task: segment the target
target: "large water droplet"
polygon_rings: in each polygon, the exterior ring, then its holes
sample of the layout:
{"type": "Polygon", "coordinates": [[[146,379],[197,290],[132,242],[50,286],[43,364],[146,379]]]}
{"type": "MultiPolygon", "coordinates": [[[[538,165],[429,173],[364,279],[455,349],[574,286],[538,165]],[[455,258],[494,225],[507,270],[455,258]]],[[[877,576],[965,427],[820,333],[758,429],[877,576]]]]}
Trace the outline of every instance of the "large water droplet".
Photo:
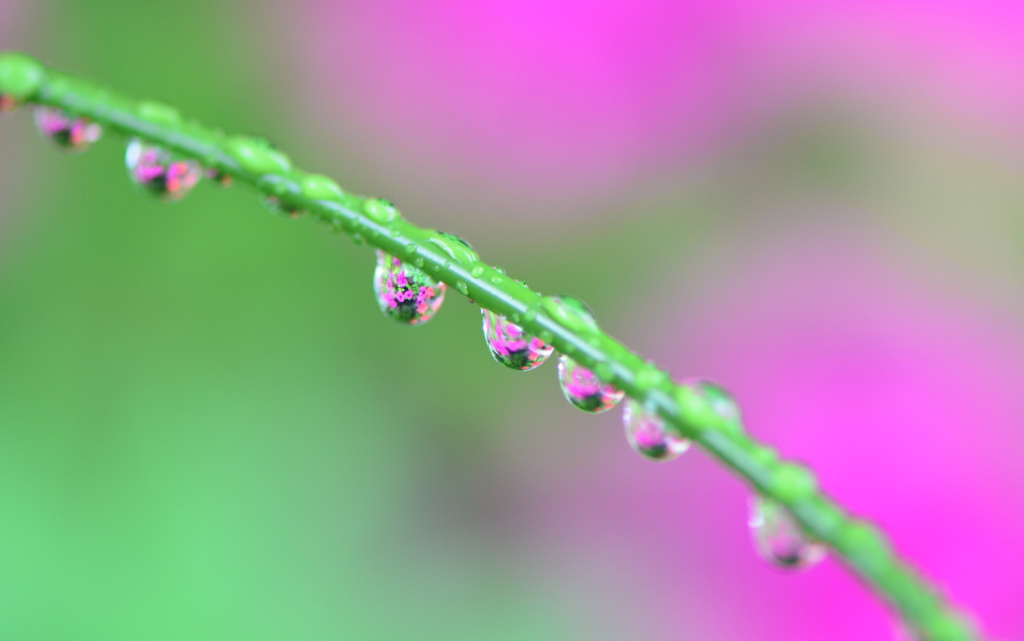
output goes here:
{"type": "Polygon", "coordinates": [[[827,555],[827,547],[811,538],[803,529],[786,507],[770,499],[760,496],[754,496],[751,501],[751,512],[749,523],[758,553],[765,559],[778,566],[790,569],[805,568],[820,562],[827,555]]]}
{"type": "Polygon", "coordinates": [[[62,110],[54,107],[40,106],[35,109],[35,123],[41,134],[67,151],[75,153],[87,150],[92,144],[100,139],[102,132],[102,128],[99,124],[82,117],[72,117],[62,110]]]}
{"type": "Polygon", "coordinates": [[[511,322],[503,316],[486,309],[482,309],[484,336],[493,357],[496,361],[512,369],[527,371],[542,365],[552,353],[554,347],[525,332],[522,327],[511,322]]]}
{"type": "Polygon", "coordinates": [[[654,461],[669,461],[678,457],[690,447],[690,441],[682,437],[655,412],[647,408],[634,399],[629,399],[624,406],[623,419],[627,439],[631,447],[640,454],[654,461]]]}
{"type": "Polygon", "coordinates": [[[378,261],[374,276],[374,289],[379,307],[386,315],[396,320],[412,325],[422,324],[430,320],[442,304],[445,292],[445,284],[432,278],[422,271],[406,264],[385,252],[377,250],[378,261]]]}
{"type": "Polygon", "coordinates": [[[571,358],[564,354],[560,356],[558,367],[558,376],[562,391],[568,401],[574,406],[583,411],[593,413],[600,413],[609,410],[622,400],[624,392],[617,389],[612,385],[601,381],[593,372],[581,366],[571,358]]]}
{"type": "Polygon", "coordinates": [[[197,161],[176,158],[169,151],[158,146],[147,144],[136,138],[129,143],[126,155],[126,164],[132,182],[158,196],[165,202],[179,200],[188,194],[202,176],[202,168],[197,161]]]}

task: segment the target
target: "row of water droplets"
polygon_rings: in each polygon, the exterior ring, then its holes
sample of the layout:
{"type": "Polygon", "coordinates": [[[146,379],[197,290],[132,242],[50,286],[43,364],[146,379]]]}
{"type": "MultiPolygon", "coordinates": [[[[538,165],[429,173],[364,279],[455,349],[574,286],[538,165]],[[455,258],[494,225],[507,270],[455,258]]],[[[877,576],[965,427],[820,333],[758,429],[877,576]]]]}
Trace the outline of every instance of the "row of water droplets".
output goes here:
{"type": "MultiPolygon", "coordinates": [[[[378,305],[385,315],[407,325],[421,325],[432,319],[444,301],[447,285],[425,272],[423,258],[413,258],[414,265],[379,249],[372,285],[378,305]]],[[[166,202],[181,200],[204,176],[226,187],[231,184],[231,175],[211,169],[205,171],[198,161],[178,156],[161,147],[132,138],[127,147],[126,164],[132,183],[166,202]]],[[[764,558],[785,568],[808,567],[824,558],[827,547],[808,536],[785,506],[758,494],[751,501],[749,523],[758,552],[764,558]]],[[[542,366],[555,351],[549,331],[536,336],[523,329],[517,314],[511,319],[487,309],[481,309],[484,339],[495,361],[512,369],[526,372],[542,366]]],[[[663,420],[654,407],[630,398],[623,405],[622,417],[626,438],[632,449],[648,459],[661,462],[674,460],[686,452],[692,443],[675,426],[663,420]]],[[[557,370],[559,384],[568,403],[582,411],[595,414],[609,411],[624,399],[625,393],[592,371],[564,353],[559,356],[557,370]]],[[[83,152],[102,137],[102,127],[84,117],[76,117],[54,107],[37,106],[34,119],[40,134],[71,153],[83,152]]],[[[596,332],[598,328],[591,309],[577,299],[566,296],[544,298],[544,310],[570,327],[574,325],[596,332]]],[[[740,417],[737,403],[725,389],[706,380],[692,379],[681,382],[701,397],[724,420],[738,424],[740,417]]],[[[433,242],[455,261],[471,263],[478,258],[469,243],[455,235],[439,232],[433,242]]],[[[301,213],[270,195],[263,201],[272,210],[294,216],[301,213]]],[[[0,110],[10,111],[16,104],[0,95],[0,110]]],[[[368,207],[394,208],[385,200],[370,200],[368,207]]],[[[537,317],[536,310],[527,310],[523,316],[529,322],[537,317]]],[[[456,287],[468,296],[468,286],[460,280],[456,287]]],[[[483,268],[477,267],[470,272],[473,277],[483,276],[483,268]]],[[[409,245],[409,254],[415,254],[416,245],[409,245]]],[[[383,218],[382,212],[368,212],[383,218]]]]}
{"type": "MultiPolygon", "coordinates": [[[[411,325],[420,325],[432,319],[443,302],[446,289],[445,283],[433,278],[423,270],[379,249],[373,284],[379,308],[387,317],[411,325]]],[[[827,547],[807,534],[786,507],[764,496],[758,495],[751,500],[749,523],[759,555],[777,565],[787,568],[802,568],[814,565],[826,556],[827,547]]],[[[484,339],[494,360],[512,370],[529,371],[542,366],[555,351],[550,335],[535,336],[527,331],[513,319],[484,308],[481,312],[484,339]]],[[[692,443],[675,426],[665,421],[653,407],[630,398],[623,405],[622,419],[627,440],[633,450],[650,460],[662,462],[674,460],[687,451],[692,443]]],[[[566,400],[575,408],[593,414],[609,411],[624,400],[625,393],[564,353],[559,355],[557,370],[559,384],[566,400]]],[[[704,379],[690,379],[682,382],[705,400],[720,417],[738,425],[740,414],[735,400],[724,388],[704,379]]],[[[597,325],[592,312],[582,301],[567,296],[545,298],[547,310],[559,309],[560,314],[570,315],[596,330],[597,325]]],[[[451,234],[438,232],[444,237],[473,251],[468,242],[451,234]]],[[[536,319],[536,312],[529,310],[523,316],[528,320],[536,319]]]]}

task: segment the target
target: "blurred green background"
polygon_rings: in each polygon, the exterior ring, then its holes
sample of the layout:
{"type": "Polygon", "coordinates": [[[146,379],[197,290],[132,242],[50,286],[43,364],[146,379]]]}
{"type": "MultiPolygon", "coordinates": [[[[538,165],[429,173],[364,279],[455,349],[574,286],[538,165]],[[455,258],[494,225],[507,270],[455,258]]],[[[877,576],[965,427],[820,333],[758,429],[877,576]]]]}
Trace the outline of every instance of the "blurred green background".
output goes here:
{"type": "MultiPolygon", "coordinates": [[[[371,295],[372,252],[305,219],[293,221],[265,211],[247,189],[201,185],[182,203],[163,206],[130,187],[123,165],[124,143],[111,135],[82,157],[58,154],[34,132],[27,109],[0,122],[0,639],[877,639],[893,622],[862,588],[833,563],[799,578],[775,574],[753,557],[744,529],[744,489],[699,452],[668,468],[645,464],[624,446],[617,412],[593,418],[574,412],[559,395],[552,364],[524,376],[491,361],[480,333],[479,310],[452,291],[437,319],[409,329],[382,318],[371,295]]],[[[0,1],[0,42],[129,95],[166,101],[214,128],[264,135],[289,151],[297,165],[336,177],[346,189],[393,198],[412,221],[464,235],[487,259],[542,292],[575,294],[595,309],[604,327],[679,375],[708,374],[732,386],[747,405],[753,431],[816,463],[826,487],[857,510],[880,516],[902,547],[1010,638],[1024,638],[1016,540],[1022,530],[1020,154],[965,120],[910,100],[893,109],[877,92],[796,91],[787,101],[728,94],[729,114],[746,105],[720,135],[679,149],[637,144],[642,158],[580,177],[493,178],[517,164],[499,157],[490,175],[452,169],[461,148],[404,147],[373,100],[395,69],[354,61],[385,80],[372,87],[332,70],[305,46],[326,3],[0,1]],[[998,408],[962,431],[977,407],[998,408]],[[976,527],[935,526],[935,514],[976,527]]],[[[397,45],[410,35],[378,27],[367,37],[397,45]]],[[[347,3],[338,15],[363,19],[374,3],[347,3]]],[[[682,129],[714,129],[690,113],[682,129]]],[[[675,128],[651,139],[672,148],[675,128]]]]}

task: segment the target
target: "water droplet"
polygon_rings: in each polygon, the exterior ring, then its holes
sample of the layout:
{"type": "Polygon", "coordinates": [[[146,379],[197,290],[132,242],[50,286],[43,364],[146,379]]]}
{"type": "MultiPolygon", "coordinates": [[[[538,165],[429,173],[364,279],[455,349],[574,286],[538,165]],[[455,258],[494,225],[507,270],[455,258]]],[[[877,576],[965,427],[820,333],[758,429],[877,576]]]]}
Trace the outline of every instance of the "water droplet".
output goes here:
{"type": "Polygon", "coordinates": [[[598,328],[592,312],[586,304],[576,298],[565,296],[554,296],[541,298],[541,305],[554,320],[563,326],[573,331],[590,333],[596,331],[598,328]]]}
{"type": "Polygon", "coordinates": [[[503,282],[503,278],[500,276],[491,276],[490,281],[494,284],[499,284],[503,282]]]}
{"type": "Polygon", "coordinates": [[[523,314],[524,322],[531,322],[535,320],[537,316],[537,311],[533,309],[529,309],[523,314]]]}
{"type": "Polygon", "coordinates": [[[25,54],[16,52],[0,53],[0,87],[4,87],[0,94],[0,113],[10,112],[35,95],[44,81],[46,76],[45,67],[37,60],[25,54]]]}
{"type": "Polygon", "coordinates": [[[435,280],[422,271],[406,264],[385,252],[377,250],[377,265],[374,276],[374,289],[378,304],[384,314],[398,321],[412,325],[423,324],[432,318],[443,302],[445,291],[445,284],[435,280]]]}
{"type": "Polygon", "coordinates": [[[233,178],[230,174],[221,171],[215,168],[210,167],[205,170],[205,177],[209,180],[215,182],[225,189],[233,185],[233,178]]]}
{"type": "Polygon", "coordinates": [[[499,266],[493,266],[493,269],[497,272],[502,275],[505,275],[506,273],[505,269],[499,266]]]}
{"type": "Polygon", "coordinates": [[[539,337],[546,342],[550,343],[555,339],[553,334],[550,330],[544,329],[537,333],[539,337]]]}
{"type": "Polygon", "coordinates": [[[468,242],[458,236],[440,231],[436,231],[437,236],[429,238],[427,241],[436,246],[448,255],[451,259],[463,264],[467,265],[477,261],[479,257],[468,242]]]}
{"type": "Polygon", "coordinates": [[[399,218],[399,214],[397,209],[389,200],[379,199],[367,199],[363,204],[363,212],[373,220],[380,224],[387,224],[399,218]]]}
{"type": "Polygon", "coordinates": [[[0,93],[0,113],[9,113],[21,106],[22,102],[12,94],[6,93],[0,93]]]}
{"type": "Polygon", "coordinates": [[[706,379],[691,378],[685,380],[680,384],[689,386],[702,397],[719,416],[729,421],[738,421],[740,417],[740,410],[734,397],[729,392],[719,385],[706,379]]]}
{"type": "Polygon", "coordinates": [[[136,107],[136,113],[141,117],[150,121],[166,125],[175,125],[181,122],[181,116],[177,109],[172,106],[162,103],[154,101],[143,101],[136,107]]]}
{"type": "Polygon", "coordinates": [[[410,243],[405,246],[407,253],[411,254],[415,254],[417,251],[417,245],[413,243],[410,243]]]}
{"type": "Polygon", "coordinates": [[[414,265],[419,268],[423,268],[425,263],[424,258],[420,256],[417,256],[413,261],[414,265]]]}
{"type": "Polygon", "coordinates": [[[473,248],[469,242],[462,238],[454,234],[437,230],[439,231],[436,232],[446,239],[454,241],[459,243],[471,250],[473,250],[473,248]]]}
{"type": "Polygon", "coordinates": [[[327,176],[316,174],[308,174],[301,179],[301,188],[303,195],[312,200],[335,200],[340,199],[344,196],[344,192],[334,180],[327,176]]]}
{"type": "Polygon", "coordinates": [[[165,202],[179,200],[188,194],[202,176],[202,169],[197,161],[175,158],[171,152],[158,146],[145,143],[136,138],[130,141],[126,155],[126,165],[133,183],[160,197],[165,202]]]}
{"type": "Polygon", "coordinates": [[[479,278],[483,275],[484,271],[484,267],[480,266],[476,266],[471,269],[470,275],[474,278],[479,278]]]}
{"type": "Polygon", "coordinates": [[[758,553],[765,559],[781,567],[792,569],[808,567],[820,562],[827,555],[827,547],[808,536],[791,513],[783,506],[762,496],[754,496],[751,501],[751,511],[749,523],[758,553]]]}
{"type": "Polygon", "coordinates": [[[469,293],[468,284],[461,280],[456,282],[455,286],[457,290],[463,294],[468,296],[469,293]]]}
{"type": "Polygon", "coordinates": [[[536,337],[527,334],[522,327],[511,322],[503,316],[482,308],[484,336],[493,357],[496,361],[510,368],[525,371],[534,369],[544,363],[552,353],[554,348],[536,337]]]}
{"type": "Polygon", "coordinates": [[[236,137],[228,140],[226,146],[228,150],[245,170],[255,174],[289,173],[292,168],[290,159],[274,145],[266,139],[257,137],[236,137]]]}
{"type": "Polygon", "coordinates": [[[601,382],[593,372],[581,366],[568,356],[562,355],[559,360],[558,369],[558,376],[562,391],[568,401],[574,406],[583,411],[594,413],[599,413],[609,410],[622,400],[624,393],[612,385],[601,382]]]}
{"type": "Polygon", "coordinates": [[[54,107],[40,106],[35,109],[35,122],[38,129],[43,136],[69,152],[76,153],[85,151],[95,142],[99,140],[102,134],[102,128],[99,124],[82,117],[72,117],[62,110],[54,107]]]}
{"type": "Polygon", "coordinates": [[[365,241],[361,234],[357,233],[353,233],[351,236],[352,240],[355,245],[359,246],[364,245],[365,241]]]}
{"type": "Polygon", "coordinates": [[[669,461],[678,457],[690,447],[690,441],[682,437],[655,412],[633,399],[628,399],[624,407],[623,420],[627,439],[631,447],[640,454],[654,461],[669,461]]]}

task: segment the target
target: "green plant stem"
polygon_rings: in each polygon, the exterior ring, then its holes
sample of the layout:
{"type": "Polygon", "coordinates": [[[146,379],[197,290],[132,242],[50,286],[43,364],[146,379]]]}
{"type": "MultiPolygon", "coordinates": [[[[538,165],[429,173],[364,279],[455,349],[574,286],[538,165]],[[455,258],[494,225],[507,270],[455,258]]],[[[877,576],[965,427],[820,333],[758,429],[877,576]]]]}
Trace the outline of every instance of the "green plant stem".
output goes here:
{"type": "Polygon", "coordinates": [[[112,93],[95,84],[45,67],[22,53],[0,53],[0,91],[24,101],[52,106],[103,124],[106,129],[147,140],[226,174],[293,209],[305,211],[337,230],[417,266],[490,310],[506,316],[649,407],[746,481],[755,491],[786,506],[812,536],[828,545],[839,559],[894,608],[919,638],[934,641],[964,641],[982,638],[965,617],[934,587],[897,555],[878,526],[852,517],[819,489],[813,473],[801,464],[780,459],[774,450],[755,441],[737,421],[724,420],[692,386],[676,384],[669,375],[554,300],[533,291],[478,259],[475,253],[447,240],[436,232],[407,223],[386,201],[361,197],[343,191],[328,178],[294,169],[285,155],[257,138],[233,137],[181,118],[173,108],[153,102],[137,102],[112,93]]]}

